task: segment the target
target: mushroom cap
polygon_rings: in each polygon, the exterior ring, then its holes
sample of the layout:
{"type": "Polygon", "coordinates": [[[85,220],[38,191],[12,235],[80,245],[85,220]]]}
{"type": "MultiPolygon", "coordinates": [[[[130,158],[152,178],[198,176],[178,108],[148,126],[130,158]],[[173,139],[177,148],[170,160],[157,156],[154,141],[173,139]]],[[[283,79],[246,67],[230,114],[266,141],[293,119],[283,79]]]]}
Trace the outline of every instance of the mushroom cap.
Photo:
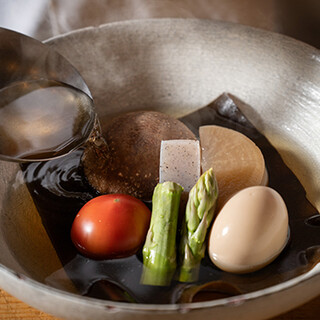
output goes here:
{"type": "Polygon", "coordinates": [[[89,183],[98,191],[103,194],[114,193],[122,193],[131,195],[143,200],[147,201],[151,200],[154,188],[159,180],[159,162],[161,141],[173,139],[196,139],[195,135],[180,121],[165,114],[153,111],[138,111],[124,114],[116,117],[102,126],[102,134],[107,144],[101,147],[97,147],[94,143],[88,143],[83,154],[82,161],[85,175],[89,183]]]}

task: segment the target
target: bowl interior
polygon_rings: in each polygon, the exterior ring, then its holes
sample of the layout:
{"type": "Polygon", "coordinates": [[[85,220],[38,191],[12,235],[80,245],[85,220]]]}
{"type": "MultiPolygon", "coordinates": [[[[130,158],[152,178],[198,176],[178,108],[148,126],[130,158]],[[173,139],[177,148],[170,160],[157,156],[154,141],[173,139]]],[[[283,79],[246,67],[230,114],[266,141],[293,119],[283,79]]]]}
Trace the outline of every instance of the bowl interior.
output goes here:
{"type": "MultiPolygon", "coordinates": [[[[233,24],[196,20],[162,20],[157,20],[117,23],[95,28],[89,28],[48,40],[47,43],[69,60],[81,74],[91,91],[98,115],[102,117],[111,117],[117,114],[133,110],[156,110],[180,117],[207,105],[224,92],[230,92],[246,103],[242,110],[249,119],[269,140],[277,149],[286,163],[300,180],[306,191],[309,199],[319,211],[320,205],[320,174],[318,168],[320,164],[320,145],[317,141],[320,134],[320,103],[320,55],[318,50],[289,38],[259,30],[233,24]]],[[[4,267],[44,284],[48,284],[48,277],[53,274],[61,279],[61,288],[66,292],[74,292],[74,287],[65,274],[58,256],[43,226],[35,205],[24,182],[24,177],[18,164],[0,161],[0,262],[4,267]]]]}

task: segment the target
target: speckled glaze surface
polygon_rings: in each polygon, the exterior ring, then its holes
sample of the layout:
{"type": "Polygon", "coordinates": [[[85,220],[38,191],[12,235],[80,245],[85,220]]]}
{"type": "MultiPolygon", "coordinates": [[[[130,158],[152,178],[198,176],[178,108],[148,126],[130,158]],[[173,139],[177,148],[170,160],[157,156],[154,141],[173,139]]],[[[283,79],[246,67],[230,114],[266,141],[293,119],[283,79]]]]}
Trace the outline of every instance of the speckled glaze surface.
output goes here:
{"type": "MultiPolygon", "coordinates": [[[[252,107],[243,110],[248,117],[268,138],[279,151],[288,165],[297,175],[307,191],[308,197],[319,210],[320,204],[320,146],[318,142],[320,135],[320,54],[317,49],[284,36],[234,24],[192,19],[160,19],[117,23],[77,31],[48,40],[47,43],[68,59],[81,73],[92,93],[98,114],[105,115],[140,109],[157,110],[180,116],[207,105],[223,92],[231,92],[252,107]]],[[[294,308],[320,294],[320,266],[291,280],[266,289],[232,298],[186,305],[144,305],[115,303],[81,297],[72,293],[72,283],[67,292],[44,285],[46,276],[59,267],[60,262],[42,226],[34,205],[20,174],[18,164],[0,161],[0,286],[13,295],[35,307],[59,317],[69,319],[148,319],[193,319],[197,317],[207,317],[211,319],[265,319],[294,308]]]]}

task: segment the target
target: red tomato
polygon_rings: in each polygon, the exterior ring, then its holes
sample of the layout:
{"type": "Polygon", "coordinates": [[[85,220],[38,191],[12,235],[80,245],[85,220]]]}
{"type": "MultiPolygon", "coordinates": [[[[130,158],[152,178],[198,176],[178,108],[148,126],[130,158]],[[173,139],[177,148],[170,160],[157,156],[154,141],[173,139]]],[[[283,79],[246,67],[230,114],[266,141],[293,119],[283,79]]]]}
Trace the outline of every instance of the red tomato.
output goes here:
{"type": "Polygon", "coordinates": [[[74,244],[79,251],[86,256],[96,259],[117,258],[131,255],[135,253],[144,242],[149,226],[151,213],[147,206],[141,201],[131,196],[122,194],[110,194],[96,197],[83,206],[75,218],[71,230],[71,238],[74,244]]]}

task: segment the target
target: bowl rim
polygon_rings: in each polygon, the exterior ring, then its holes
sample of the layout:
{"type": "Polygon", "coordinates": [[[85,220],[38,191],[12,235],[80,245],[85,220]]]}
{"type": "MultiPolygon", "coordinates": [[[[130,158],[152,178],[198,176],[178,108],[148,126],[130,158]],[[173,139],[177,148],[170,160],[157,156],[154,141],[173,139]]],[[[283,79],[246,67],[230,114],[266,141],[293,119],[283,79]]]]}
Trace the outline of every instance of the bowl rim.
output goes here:
{"type": "MultiPolygon", "coordinates": [[[[106,306],[120,310],[126,311],[159,312],[165,312],[180,311],[183,309],[193,310],[218,307],[223,305],[224,307],[242,304],[254,300],[279,292],[287,290],[296,286],[299,284],[303,284],[320,276],[320,263],[316,264],[312,269],[298,276],[275,285],[248,293],[226,298],[209,301],[179,304],[141,304],[135,303],[117,302],[82,296],[77,294],[68,292],[61,289],[55,288],[35,280],[30,277],[20,273],[16,272],[0,263],[0,284],[6,283],[6,278],[11,278],[16,284],[23,283],[32,290],[34,289],[41,293],[55,297],[62,298],[71,302],[76,303],[92,304],[96,307],[106,308],[106,306]]],[[[119,21],[73,30],[69,32],[48,38],[42,42],[48,44],[53,41],[64,37],[79,33],[105,28],[120,26],[163,20],[183,20],[206,21],[215,25],[231,25],[250,30],[255,30],[261,34],[269,35],[272,34],[280,39],[287,39],[301,47],[319,50],[312,46],[294,38],[274,32],[230,22],[220,21],[215,21],[206,19],[188,18],[153,18],[151,19],[143,19],[119,21]]],[[[15,290],[10,290],[9,284],[3,288],[10,293],[15,290]]]]}
{"type": "Polygon", "coordinates": [[[238,23],[220,20],[214,20],[202,18],[155,18],[137,19],[116,21],[105,23],[95,26],[89,26],[81,28],[68,31],[62,34],[55,35],[41,41],[45,44],[49,44],[53,41],[58,40],[67,36],[71,36],[75,34],[86,32],[90,30],[96,30],[121,26],[136,24],[151,23],[155,23],[169,21],[175,21],[179,22],[186,21],[203,22],[209,24],[224,26],[233,26],[239,28],[250,30],[254,30],[256,33],[260,33],[266,36],[271,34],[275,37],[279,37],[279,39],[286,39],[306,48],[307,47],[313,50],[320,50],[316,47],[307,43],[303,42],[302,40],[296,39],[290,36],[273,31],[251,26],[238,23]]]}
{"type": "MultiPolygon", "coordinates": [[[[124,311],[143,311],[147,312],[154,311],[160,312],[192,310],[211,308],[221,306],[225,307],[239,305],[254,300],[287,290],[294,287],[299,284],[303,284],[317,277],[320,279],[320,263],[317,263],[314,267],[307,272],[298,276],[275,285],[248,293],[237,295],[236,296],[209,301],[177,304],[150,304],[121,302],[117,302],[109,300],[104,300],[96,298],[82,296],[75,293],[68,292],[45,284],[35,280],[18,272],[13,271],[0,263],[0,283],[2,278],[10,278],[18,284],[22,282],[28,287],[36,290],[40,293],[64,299],[75,303],[80,302],[86,304],[93,304],[96,306],[104,308],[108,307],[124,311]]],[[[5,288],[10,294],[11,289],[5,288]]]]}

